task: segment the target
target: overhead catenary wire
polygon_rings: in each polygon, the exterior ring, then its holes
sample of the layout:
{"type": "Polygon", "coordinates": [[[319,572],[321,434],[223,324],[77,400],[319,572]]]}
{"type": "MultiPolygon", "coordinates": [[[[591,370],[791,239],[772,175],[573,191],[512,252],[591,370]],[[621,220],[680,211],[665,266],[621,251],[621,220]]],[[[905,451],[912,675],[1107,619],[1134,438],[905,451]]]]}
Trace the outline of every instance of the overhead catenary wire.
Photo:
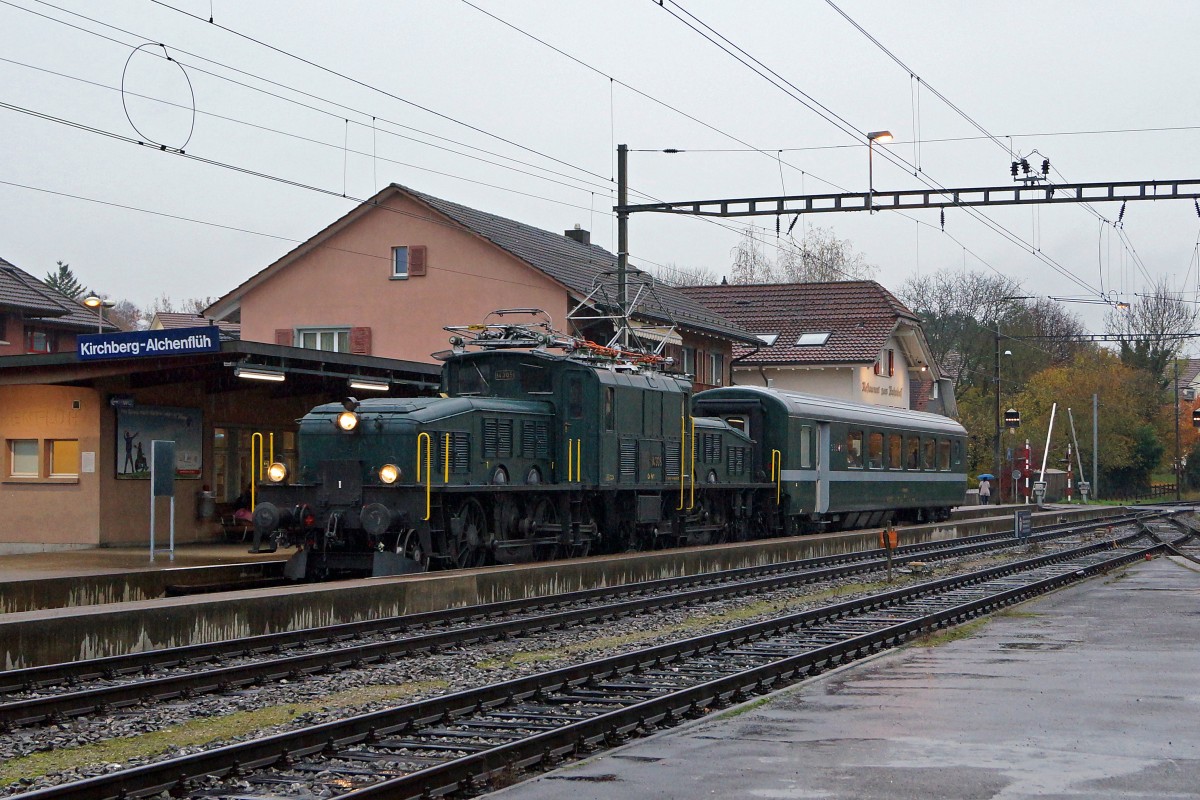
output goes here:
{"type": "MultiPolygon", "coordinates": [[[[688,11],[677,0],[664,0],[655,4],[665,10],[672,16],[777,88],[847,134],[861,141],[865,135],[849,122],[832,111],[688,11]],[[668,6],[678,7],[686,19],[668,6]]],[[[977,209],[964,207],[964,211],[1003,237],[1026,250],[1037,259],[1080,287],[1098,295],[1098,291],[1085,280],[1074,273],[977,209]]],[[[881,157],[907,170],[913,166],[886,148],[880,148],[881,157]]],[[[922,173],[918,179],[945,195],[947,190],[926,173],[922,173]]]]}

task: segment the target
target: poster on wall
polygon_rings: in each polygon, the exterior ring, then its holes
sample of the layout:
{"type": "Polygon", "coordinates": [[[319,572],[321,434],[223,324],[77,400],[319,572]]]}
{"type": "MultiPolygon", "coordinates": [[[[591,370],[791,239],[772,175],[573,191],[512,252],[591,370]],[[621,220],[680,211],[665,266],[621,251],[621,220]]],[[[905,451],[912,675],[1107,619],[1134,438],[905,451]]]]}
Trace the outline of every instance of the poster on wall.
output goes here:
{"type": "Polygon", "coordinates": [[[197,479],[201,478],[203,433],[201,409],[153,406],[117,408],[115,477],[119,479],[150,479],[150,443],[154,440],[174,441],[176,445],[176,478],[197,479]]]}

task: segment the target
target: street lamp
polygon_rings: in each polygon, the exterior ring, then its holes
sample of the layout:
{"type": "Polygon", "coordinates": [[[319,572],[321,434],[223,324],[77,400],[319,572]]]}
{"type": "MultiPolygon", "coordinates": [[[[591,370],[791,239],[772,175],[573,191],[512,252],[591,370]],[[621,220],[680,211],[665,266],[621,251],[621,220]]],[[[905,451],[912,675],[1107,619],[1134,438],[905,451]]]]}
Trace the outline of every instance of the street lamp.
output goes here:
{"type": "Polygon", "coordinates": [[[886,143],[893,141],[893,135],[890,131],[884,130],[882,131],[868,132],[866,135],[868,140],[869,156],[869,189],[867,206],[869,210],[873,210],[873,147],[875,142],[886,143]]]}
{"type": "Polygon", "coordinates": [[[98,333],[102,333],[104,324],[103,315],[104,308],[112,308],[114,303],[104,300],[95,294],[91,294],[82,301],[85,306],[96,309],[98,313],[98,333]]]}

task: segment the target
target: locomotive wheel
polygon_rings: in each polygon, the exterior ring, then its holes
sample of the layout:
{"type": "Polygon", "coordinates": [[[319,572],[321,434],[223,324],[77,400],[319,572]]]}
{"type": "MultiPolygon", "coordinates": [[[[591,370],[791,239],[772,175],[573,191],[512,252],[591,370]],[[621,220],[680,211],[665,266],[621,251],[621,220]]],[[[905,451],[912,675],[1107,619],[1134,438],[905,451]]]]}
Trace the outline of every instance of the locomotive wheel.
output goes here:
{"type": "Polygon", "coordinates": [[[486,559],[487,554],[483,544],[488,538],[487,525],[487,517],[482,506],[477,499],[471,498],[464,502],[455,516],[462,521],[461,534],[456,542],[455,562],[458,567],[463,568],[481,566],[486,559]]]}
{"type": "MultiPolygon", "coordinates": [[[[548,535],[542,532],[544,526],[557,526],[561,523],[557,506],[553,499],[544,497],[535,502],[530,516],[533,524],[533,537],[542,538],[548,535]]],[[[540,545],[536,545],[535,556],[536,560],[551,560],[559,555],[559,545],[540,545]]]]}

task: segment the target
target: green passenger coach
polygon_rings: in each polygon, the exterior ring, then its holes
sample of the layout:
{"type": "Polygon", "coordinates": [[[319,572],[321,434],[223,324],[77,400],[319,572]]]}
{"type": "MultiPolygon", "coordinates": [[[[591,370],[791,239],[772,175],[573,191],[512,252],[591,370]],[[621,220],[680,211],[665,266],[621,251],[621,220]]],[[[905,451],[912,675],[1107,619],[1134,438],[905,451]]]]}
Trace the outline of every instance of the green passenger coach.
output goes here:
{"type": "Polygon", "coordinates": [[[759,444],[757,473],[779,483],[783,512],[792,531],[878,526],[895,521],[940,521],[948,518],[951,507],[962,503],[965,492],[965,429],[952,419],[934,414],[850,402],[763,387],[737,386],[708,390],[694,396],[694,414],[721,418],[759,444]]]}

